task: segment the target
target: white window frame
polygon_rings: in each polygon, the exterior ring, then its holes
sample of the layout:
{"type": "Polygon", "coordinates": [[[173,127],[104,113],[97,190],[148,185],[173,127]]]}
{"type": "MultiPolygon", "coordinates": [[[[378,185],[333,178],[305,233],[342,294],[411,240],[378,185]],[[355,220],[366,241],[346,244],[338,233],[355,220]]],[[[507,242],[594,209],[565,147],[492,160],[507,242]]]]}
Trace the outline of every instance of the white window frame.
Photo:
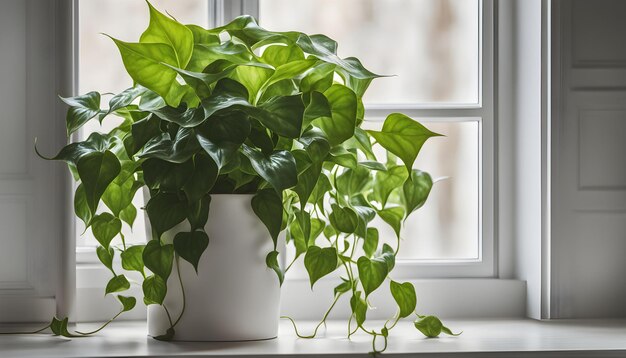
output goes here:
{"type": "MultiPolygon", "coordinates": [[[[497,125],[495,115],[497,108],[495,85],[497,79],[495,58],[497,38],[495,29],[497,22],[495,0],[479,0],[480,11],[479,16],[479,82],[478,101],[474,104],[391,104],[366,105],[367,120],[384,120],[389,113],[400,111],[414,118],[425,119],[429,122],[465,122],[470,121],[477,122],[479,126],[479,239],[479,259],[457,260],[399,260],[394,271],[394,279],[410,280],[418,285],[423,284],[444,283],[427,292],[430,298],[453,295],[460,283],[471,296],[481,297],[480,302],[494,302],[497,292],[508,292],[498,302],[508,301],[501,312],[519,312],[523,304],[523,283],[519,281],[499,279],[499,271],[512,271],[510,262],[497,262],[498,245],[512,246],[512,236],[499,243],[495,235],[498,231],[496,210],[498,201],[497,188],[497,125]],[[424,279],[447,279],[425,282],[424,279]]],[[[93,247],[80,246],[76,248],[77,276],[77,300],[81,302],[88,301],[88,309],[82,307],[77,314],[79,321],[104,319],[111,309],[99,307],[100,303],[89,301],[89,297],[94,297],[96,287],[106,285],[105,268],[101,268],[93,247]]],[[[258,18],[259,12],[258,0],[208,0],[208,26],[218,26],[241,14],[248,14],[258,18]]],[[[302,277],[287,277],[291,284],[283,288],[283,302],[287,306],[299,300],[298,292],[307,289],[308,282],[302,277]]],[[[78,81],[78,33],[73,35],[75,63],[74,80],[78,81]]],[[[69,0],[74,8],[74,32],[78,31],[78,0],[69,0]]],[[[484,308],[477,308],[473,314],[493,316],[495,312],[491,311],[487,303],[484,308]]],[[[311,307],[305,316],[314,315],[317,308],[311,307]]],[[[457,312],[466,305],[458,304],[452,310],[457,312]]],[[[444,312],[454,305],[444,304],[442,308],[444,312]]],[[[141,314],[129,318],[142,318],[141,314]]],[[[311,300],[312,305],[316,304],[316,300],[311,300]]],[[[140,294],[139,290],[131,294],[140,294]]]]}
{"type": "MultiPolygon", "coordinates": [[[[495,231],[496,225],[495,207],[496,199],[496,181],[495,122],[494,113],[495,103],[494,82],[495,78],[494,53],[495,36],[494,32],[495,16],[493,0],[479,0],[479,50],[478,70],[479,74],[477,104],[365,104],[366,114],[366,121],[383,121],[389,113],[402,112],[413,118],[422,119],[427,122],[477,122],[479,127],[479,207],[478,258],[470,259],[398,260],[394,273],[395,279],[435,278],[498,277],[495,231]]],[[[239,0],[235,1],[213,0],[214,16],[210,18],[215,26],[221,25],[229,19],[242,14],[247,14],[259,18],[259,0],[239,0]]]]}

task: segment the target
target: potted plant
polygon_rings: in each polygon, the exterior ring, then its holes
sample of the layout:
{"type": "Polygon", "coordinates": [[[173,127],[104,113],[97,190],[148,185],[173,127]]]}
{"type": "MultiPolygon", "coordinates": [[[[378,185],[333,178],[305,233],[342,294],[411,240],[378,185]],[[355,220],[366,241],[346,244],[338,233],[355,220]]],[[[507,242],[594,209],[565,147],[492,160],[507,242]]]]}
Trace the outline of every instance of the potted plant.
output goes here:
{"type": "MultiPolygon", "coordinates": [[[[358,59],[337,57],[337,43],[324,35],[308,35],[298,32],[274,32],[261,28],[251,16],[241,16],[224,26],[208,30],[194,25],[184,25],[149,6],[150,23],[138,42],[131,43],[112,38],[135,86],[111,97],[105,110],[101,108],[101,94],[94,92],[62,100],[68,104],[67,127],[68,136],[90,120],[106,121],[109,116],[120,116],[124,121],[109,133],[92,133],[87,139],[67,145],[52,159],[66,161],[76,180],[75,213],[98,239],[97,257],[113,273],[105,294],[117,295],[122,305],[121,313],[135,307],[136,298],[122,295],[130,286],[127,271],[140,273],[144,303],[149,306],[149,334],[160,340],[237,340],[273,338],[278,334],[280,286],[291,265],[282,265],[281,239],[294,246],[296,259],[301,255],[312,286],[323,277],[333,273],[341,276],[342,283],[333,290],[334,300],[329,312],[342,295],[350,296],[351,334],[359,330],[387,341],[388,332],[401,319],[415,314],[416,294],[412,283],[390,280],[399,246],[402,222],[425,203],[433,184],[430,174],[412,168],[423,143],[437,134],[399,112],[388,116],[380,131],[363,130],[364,107],[361,99],[371,81],[379,76],[365,69],[358,59]],[[121,233],[122,225],[133,225],[138,210],[130,201],[141,187],[146,193],[145,211],[151,236],[145,245],[125,245],[112,248],[111,241],[121,233]],[[382,328],[366,328],[368,297],[389,278],[389,289],[398,306],[397,313],[382,328]],[[371,222],[376,216],[392,227],[396,235],[396,245],[383,244],[371,222]],[[389,152],[383,163],[374,155],[372,140],[389,152]],[[112,264],[119,256],[123,273],[112,264]]],[[[417,316],[416,328],[429,337],[451,332],[434,316],[417,316]]],[[[55,334],[68,335],[67,320],[54,319],[51,325],[55,334]]]]}

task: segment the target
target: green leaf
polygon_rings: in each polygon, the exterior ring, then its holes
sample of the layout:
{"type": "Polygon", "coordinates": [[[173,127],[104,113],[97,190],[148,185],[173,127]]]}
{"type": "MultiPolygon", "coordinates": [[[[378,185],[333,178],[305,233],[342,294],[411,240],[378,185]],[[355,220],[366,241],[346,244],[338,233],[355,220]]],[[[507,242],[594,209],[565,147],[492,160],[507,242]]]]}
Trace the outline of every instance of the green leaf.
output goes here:
{"type": "Polygon", "coordinates": [[[183,163],[172,163],[159,159],[151,158],[146,160],[142,164],[143,178],[148,188],[153,189],[160,189],[164,191],[172,191],[176,192],[182,189],[192,175],[194,168],[193,162],[190,160],[183,163]]]}
{"type": "Polygon", "coordinates": [[[368,161],[362,161],[357,164],[360,166],[362,166],[371,170],[378,171],[387,171],[387,169],[384,164],[376,161],[366,160],[368,161]]]}
{"type": "Polygon", "coordinates": [[[332,226],[336,229],[341,232],[348,233],[353,233],[356,231],[358,223],[358,219],[357,215],[354,210],[348,207],[341,207],[336,204],[331,204],[332,211],[329,217],[330,222],[332,226]]]}
{"type": "Polygon", "coordinates": [[[207,154],[199,153],[193,157],[194,169],[193,173],[183,188],[189,202],[196,202],[206,195],[212,188],[217,178],[219,169],[214,161],[207,154]]]}
{"type": "Polygon", "coordinates": [[[276,247],[278,236],[281,230],[282,224],[282,212],[283,214],[282,198],[276,194],[275,190],[266,189],[258,192],[252,199],[251,204],[252,208],[255,213],[267,228],[274,243],[274,247],[276,247]]]}
{"type": "Polygon", "coordinates": [[[68,321],[69,321],[67,317],[62,320],[60,320],[56,317],[54,317],[50,325],[50,328],[53,334],[53,335],[67,337],[67,338],[76,337],[76,335],[71,334],[68,330],[68,321]]]}
{"type": "Polygon", "coordinates": [[[201,257],[209,244],[209,236],[203,231],[194,231],[192,232],[179,232],[174,238],[173,244],[175,252],[182,258],[191,264],[198,273],[198,265],[201,257]]]}
{"type": "Polygon", "coordinates": [[[350,291],[352,288],[352,282],[343,278],[342,279],[342,283],[338,285],[334,288],[334,294],[336,297],[339,293],[340,294],[350,291]]]}
{"type": "Polygon", "coordinates": [[[371,257],[375,253],[378,246],[379,238],[379,233],[378,229],[374,228],[367,228],[367,231],[365,240],[363,245],[363,249],[367,257],[371,257]]]}
{"type": "Polygon", "coordinates": [[[81,219],[85,224],[86,228],[89,227],[91,221],[92,215],[90,210],[87,204],[87,198],[82,183],[77,188],[75,192],[74,199],[74,211],[75,215],[81,219]]]}
{"type": "Polygon", "coordinates": [[[120,212],[130,205],[131,205],[133,199],[138,188],[135,184],[135,179],[131,176],[125,181],[120,183],[117,177],[116,179],[111,182],[105,191],[102,196],[102,200],[115,216],[119,216],[120,212]]]}
{"type": "Polygon", "coordinates": [[[378,215],[388,224],[392,227],[395,233],[398,238],[400,237],[401,228],[403,219],[405,214],[403,207],[395,206],[397,207],[392,207],[388,208],[378,211],[378,215]]]}
{"type": "Polygon", "coordinates": [[[326,224],[323,220],[317,218],[313,218],[311,219],[310,220],[310,227],[311,225],[310,234],[307,244],[307,248],[309,246],[315,245],[315,241],[322,233],[324,229],[326,224]]]}
{"type": "Polygon", "coordinates": [[[160,126],[161,120],[155,115],[152,114],[134,123],[131,126],[131,130],[133,141],[133,149],[132,154],[134,154],[140,150],[149,140],[160,135],[161,133],[160,126]]]}
{"type": "Polygon", "coordinates": [[[187,204],[186,200],[173,193],[167,193],[159,192],[151,197],[146,206],[146,210],[152,227],[156,232],[159,238],[166,231],[172,228],[183,221],[187,216],[187,204]]]}
{"type": "Polygon", "coordinates": [[[408,176],[407,172],[404,166],[390,166],[386,171],[376,171],[373,194],[374,199],[381,203],[381,208],[385,207],[389,196],[393,190],[401,187],[406,180],[408,176]]]}
{"type": "Polygon", "coordinates": [[[432,188],[433,184],[432,178],[428,173],[415,169],[411,170],[411,177],[403,184],[403,195],[402,197],[406,212],[407,217],[413,212],[423,206],[427,199],[432,188]]]}
{"type": "Polygon", "coordinates": [[[136,298],[134,297],[129,297],[120,295],[116,296],[122,305],[122,312],[126,312],[132,310],[136,305],[136,298]]]}
{"type": "Polygon", "coordinates": [[[386,263],[388,268],[388,272],[392,271],[395,265],[395,252],[392,247],[387,244],[383,244],[382,250],[378,251],[376,255],[376,259],[378,259],[382,260],[386,263]]]}
{"type": "Polygon", "coordinates": [[[248,108],[248,114],[260,121],[263,125],[273,132],[281,136],[289,138],[299,138],[302,128],[304,109],[304,104],[300,95],[292,95],[290,96],[274,97],[264,103],[260,104],[258,108],[248,108]]]}
{"type": "Polygon", "coordinates": [[[379,258],[370,259],[362,255],[357,261],[357,266],[359,274],[359,277],[363,286],[366,297],[383,283],[388,273],[388,267],[386,262],[379,258]]]}
{"type": "Polygon", "coordinates": [[[264,61],[274,67],[278,67],[287,63],[295,61],[304,60],[304,54],[302,50],[298,47],[293,45],[289,46],[275,45],[266,47],[261,57],[264,61]]]}
{"type": "Polygon", "coordinates": [[[443,332],[449,335],[457,336],[461,333],[457,334],[452,333],[450,329],[444,326],[440,320],[440,319],[434,316],[420,316],[420,319],[414,322],[415,327],[424,335],[429,338],[435,338],[439,336],[443,332]]]}
{"type": "Polygon", "coordinates": [[[339,193],[352,197],[360,194],[370,186],[372,181],[370,175],[370,171],[364,167],[358,166],[354,169],[346,169],[341,175],[337,177],[336,183],[336,187],[339,193]]]}
{"type": "Polygon", "coordinates": [[[114,277],[107,283],[105,290],[106,295],[107,294],[124,291],[130,289],[130,284],[126,277],[123,275],[118,275],[114,277]]]}
{"type": "Polygon", "coordinates": [[[132,227],[135,220],[137,216],[137,210],[133,204],[130,204],[124,209],[120,212],[119,218],[130,226],[132,227]]]}
{"type": "Polygon", "coordinates": [[[418,154],[426,140],[432,137],[441,135],[429,130],[418,122],[401,113],[393,113],[386,118],[381,131],[376,131],[368,130],[367,132],[384,148],[399,157],[404,163],[408,171],[410,171],[418,154]]]}
{"type": "Polygon", "coordinates": [[[117,235],[121,232],[122,225],[120,220],[109,213],[105,212],[93,217],[91,227],[93,234],[96,239],[104,248],[108,250],[111,240],[117,235]]]}
{"type": "Polygon", "coordinates": [[[129,247],[121,253],[121,260],[123,269],[130,271],[139,271],[143,276],[144,271],[143,252],[146,245],[135,245],[129,247]]]}
{"type": "Polygon", "coordinates": [[[352,311],[355,316],[356,320],[358,326],[360,326],[364,323],[366,319],[367,309],[368,307],[366,302],[361,296],[361,291],[356,291],[351,298],[350,303],[352,311]]]}
{"type": "Polygon", "coordinates": [[[180,68],[185,68],[191,58],[194,45],[194,39],[192,31],[184,25],[166,16],[158,11],[148,2],[150,14],[150,20],[148,28],[144,31],[140,38],[140,43],[160,43],[165,44],[171,47],[175,55],[176,61],[175,65],[180,68]]]}
{"type": "Polygon", "coordinates": [[[252,148],[246,145],[242,145],[242,152],[249,158],[252,165],[256,172],[264,179],[269,182],[272,187],[279,193],[288,188],[294,187],[297,183],[297,169],[294,157],[289,151],[274,151],[271,155],[267,156],[260,151],[252,148]]]}
{"type": "Polygon", "coordinates": [[[113,248],[109,247],[108,250],[101,246],[96,247],[96,252],[97,256],[103,265],[109,269],[109,270],[113,271],[113,267],[112,266],[113,264],[114,252],[113,248]]]}
{"type": "Polygon", "coordinates": [[[72,143],[62,148],[55,157],[46,157],[40,154],[35,144],[36,154],[43,159],[48,160],[62,160],[72,165],[76,165],[79,160],[89,154],[96,152],[103,152],[107,150],[111,142],[109,138],[101,133],[93,132],[85,141],[72,143]]]}
{"type": "Polygon", "coordinates": [[[153,138],[147,142],[143,149],[138,155],[141,158],[154,158],[163,160],[174,163],[182,163],[188,161],[196,153],[201,149],[200,145],[193,130],[188,128],[180,128],[176,133],[174,137],[169,133],[164,133],[157,137],[153,138]]]}
{"type": "Polygon", "coordinates": [[[301,205],[301,210],[303,210],[316,185],[321,173],[323,161],[330,149],[327,141],[323,139],[316,139],[318,140],[311,141],[306,148],[306,151],[311,162],[311,165],[305,170],[298,175],[298,182],[294,190],[298,195],[301,205]]]}
{"type": "Polygon", "coordinates": [[[259,92],[262,93],[266,89],[273,84],[286,79],[291,79],[299,76],[310,70],[317,61],[318,60],[312,59],[300,60],[286,63],[277,67],[275,71],[267,80],[260,89],[259,92]]]}
{"type": "Polygon", "coordinates": [[[96,116],[100,113],[100,102],[101,98],[100,93],[94,91],[80,96],[64,98],[60,97],[62,101],[66,103],[70,107],[67,112],[66,119],[66,130],[68,136],[84,125],[88,121],[96,116]]]}
{"type": "Polygon", "coordinates": [[[174,254],[174,246],[171,244],[162,245],[158,240],[150,240],[145,247],[143,251],[142,256],[145,267],[149,269],[151,272],[160,277],[165,281],[167,281],[172,269],[174,254]]]}
{"type": "Polygon", "coordinates": [[[192,107],[196,106],[199,101],[192,88],[187,85],[180,85],[176,79],[178,73],[166,65],[179,67],[179,57],[176,51],[169,45],[161,43],[130,43],[111,38],[115,43],[119,50],[126,70],[130,76],[137,83],[153,91],[163,98],[167,104],[173,107],[178,107],[181,101],[185,101],[192,107]]]}
{"type": "Polygon", "coordinates": [[[357,104],[355,92],[344,86],[339,84],[335,84],[323,93],[327,99],[330,106],[332,117],[327,117],[316,119],[313,123],[321,128],[328,137],[331,147],[342,143],[354,135],[356,124],[356,114],[357,104]]]}
{"type": "Polygon", "coordinates": [[[211,200],[211,196],[207,195],[198,200],[189,204],[189,205],[187,218],[190,224],[192,230],[203,229],[208,221],[208,217],[210,206],[211,200]]]}
{"type": "Polygon", "coordinates": [[[399,317],[402,318],[408,317],[410,315],[414,312],[417,302],[417,298],[414,286],[409,282],[399,283],[392,280],[390,283],[390,289],[391,293],[399,308],[399,317]]]}
{"type": "Polygon", "coordinates": [[[83,156],[77,163],[77,170],[85,191],[87,204],[92,214],[95,214],[101,197],[107,187],[117,176],[120,172],[121,166],[115,154],[107,150],[104,152],[93,152],[83,156]]]}
{"type": "Polygon", "coordinates": [[[330,88],[333,83],[334,71],[336,67],[334,64],[324,63],[320,63],[315,66],[312,70],[307,72],[300,82],[300,87],[303,92],[313,92],[311,91],[323,92],[330,88]]]}
{"type": "Polygon", "coordinates": [[[316,91],[310,92],[310,99],[305,109],[303,117],[303,121],[302,128],[306,129],[313,120],[324,117],[328,118],[332,118],[332,114],[329,102],[323,94],[316,91]]]}
{"type": "Polygon", "coordinates": [[[315,186],[309,197],[309,202],[315,204],[324,212],[323,207],[323,199],[326,193],[332,189],[330,181],[325,174],[321,174],[319,177],[315,186]]]}
{"type": "Polygon", "coordinates": [[[273,250],[266,257],[266,264],[268,268],[270,268],[275,271],[279,280],[280,285],[282,286],[284,279],[284,273],[280,266],[278,262],[278,255],[279,255],[278,251],[273,250]]]}
{"type": "Polygon", "coordinates": [[[151,275],[146,278],[143,282],[142,287],[144,295],[144,303],[147,305],[153,304],[157,304],[162,305],[166,295],[167,291],[166,281],[159,276],[155,275],[151,275]]]}
{"type": "Polygon", "coordinates": [[[329,158],[326,159],[329,161],[335,163],[346,168],[352,169],[356,169],[358,165],[357,160],[357,155],[354,153],[345,149],[343,146],[337,146],[332,148],[329,154],[329,158]]]}
{"type": "Polygon", "coordinates": [[[127,89],[118,94],[114,95],[109,101],[109,109],[105,113],[100,115],[100,121],[105,116],[116,111],[128,106],[137,98],[145,93],[147,89],[141,86],[134,86],[127,89]]]}
{"type": "Polygon", "coordinates": [[[310,278],[311,288],[318,280],[334,271],[337,267],[338,263],[337,252],[334,247],[321,248],[317,246],[310,246],[307,251],[304,260],[304,264],[310,278]]]}

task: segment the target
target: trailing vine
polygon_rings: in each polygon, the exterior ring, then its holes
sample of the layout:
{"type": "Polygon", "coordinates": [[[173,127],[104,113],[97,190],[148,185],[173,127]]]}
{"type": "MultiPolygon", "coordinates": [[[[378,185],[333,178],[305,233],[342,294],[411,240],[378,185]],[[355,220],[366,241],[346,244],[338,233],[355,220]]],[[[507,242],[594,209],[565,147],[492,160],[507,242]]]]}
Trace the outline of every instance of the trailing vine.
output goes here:
{"type": "Polygon", "coordinates": [[[412,167],[426,140],[439,135],[399,112],[388,115],[380,131],[361,129],[365,113],[362,98],[371,81],[379,76],[367,70],[358,59],[337,57],[337,43],[326,36],[291,32],[274,32],[261,28],[251,16],[241,16],[224,26],[212,29],[182,24],[148,4],[151,22],[137,43],[113,39],[134,86],[109,98],[107,109],[101,109],[101,93],[91,92],[62,100],[69,106],[66,119],[68,137],[90,120],[107,121],[116,116],[121,123],[108,133],[92,133],[87,139],[66,145],[56,156],[47,159],[65,161],[77,182],[74,203],[75,213],[98,240],[97,257],[112,274],[104,293],[117,296],[123,309],[97,331],[69,333],[66,319],[55,319],[47,327],[55,334],[71,337],[96,333],[119,315],[135,307],[136,298],[120,295],[131,287],[128,271],[140,274],[144,304],[163,306],[171,327],[156,339],[170,340],[184,312],[170,312],[164,304],[169,279],[178,280],[185,297],[182,277],[170,277],[173,265],[191,264],[196,270],[202,253],[211,246],[205,230],[212,194],[254,194],[251,205],[273,240],[274,248],[265,259],[282,285],[286,273],[301,255],[313,289],[317,281],[331,274],[338,274],[343,282],[334,288],[332,304],[311,335],[302,335],[290,317],[299,338],[314,338],[341,296],[348,295],[352,314],[348,322],[348,337],[359,330],[372,336],[372,352],[385,351],[389,332],[402,319],[415,314],[415,327],[427,337],[453,333],[436,317],[416,315],[417,296],[412,283],[393,280],[392,275],[400,245],[402,223],[426,202],[434,181],[429,174],[412,167]],[[132,226],[139,210],[131,202],[138,190],[147,186],[150,194],[145,209],[153,231],[146,245],[128,245],[122,233],[122,225],[132,226]],[[369,296],[387,281],[398,311],[380,328],[366,326],[369,296]],[[295,257],[285,270],[279,265],[277,243],[282,230],[289,245],[295,246],[295,257]],[[376,216],[392,227],[396,237],[395,245],[384,243],[372,221],[376,216]],[[176,233],[172,243],[164,242],[162,235],[186,220],[191,230],[176,233]],[[377,145],[387,150],[386,158],[377,158],[373,148],[377,145]],[[119,258],[124,272],[118,272],[113,263],[119,258]],[[119,236],[122,245],[111,244],[119,236]]]}

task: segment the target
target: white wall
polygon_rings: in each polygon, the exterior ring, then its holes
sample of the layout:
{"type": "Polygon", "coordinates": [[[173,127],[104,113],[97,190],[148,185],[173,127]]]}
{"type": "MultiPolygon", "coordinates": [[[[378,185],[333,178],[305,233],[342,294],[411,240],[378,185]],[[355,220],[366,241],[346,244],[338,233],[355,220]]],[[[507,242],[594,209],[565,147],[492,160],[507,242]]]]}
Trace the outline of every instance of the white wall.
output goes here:
{"type": "Polygon", "coordinates": [[[499,246],[499,260],[513,261],[512,271],[500,271],[500,278],[512,277],[526,281],[526,316],[538,319],[542,317],[542,255],[543,229],[542,179],[543,171],[542,135],[543,105],[542,96],[544,72],[543,63],[545,55],[542,51],[542,14],[543,2],[538,0],[499,1],[498,48],[498,137],[499,193],[499,238],[513,237],[514,246],[499,246]]]}
{"type": "Polygon", "coordinates": [[[56,115],[55,76],[58,72],[54,58],[55,34],[54,19],[55,2],[42,0],[4,0],[0,13],[0,228],[0,322],[25,321],[48,321],[56,311],[56,297],[61,286],[61,255],[63,244],[63,221],[65,209],[63,168],[60,164],[46,162],[36,157],[33,147],[34,138],[39,137],[39,149],[45,153],[54,153],[62,144],[64,124],[56,115]]]}

